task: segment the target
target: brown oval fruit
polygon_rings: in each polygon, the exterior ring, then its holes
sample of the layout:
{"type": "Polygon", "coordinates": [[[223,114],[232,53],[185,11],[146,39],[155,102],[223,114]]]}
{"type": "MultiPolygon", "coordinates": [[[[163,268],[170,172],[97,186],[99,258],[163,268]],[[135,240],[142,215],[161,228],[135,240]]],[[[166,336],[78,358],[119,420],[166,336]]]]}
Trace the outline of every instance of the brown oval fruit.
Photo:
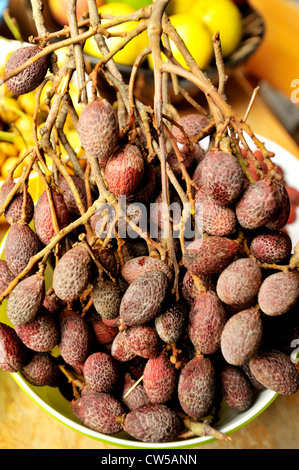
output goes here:
{"type": "Polygon", "coordinates": [[[41,248],[41,244],[35,232],[27,225],[16,223],[11,226],[8,232],[5,243],[4,250],[6,262],[11,272],[16,276],[24,270],[32,257],[39,252],[41,248]]]}
{"type": "Polygon", "coordinates": [[[116,420],[116,418],[120,418],[123,414],[125,410],[124,407],[120,401],[110,394],[104,393],[89,392],[85,395],[73,401],[71,405],[72,410],[75,415],[85,426],[98,432],[110,435],[118,433],[122,428],[121,422],[116,420]]]}
{"type": "Polygon", "coordinates": [[[100,281],[95,284],[93,288],[92,294],[93,304],[96,310],[101,317],[108,319],[112,319],[116,318],[119,314],[120,305],[122,298],[122,293],[119,287],[113,282],[109,280],[100,281]]]}
{"type": "Polygon", "coordinates": [[[120,195],[128,196],[135,193],[144,175],[144,160],[142,154],[137,146],[132,144],[126,144],[126,145],[109,158],[105,170],[105,177],[109,190],[113,193],[119,196],[120,195]]]}
{"type": "Polygon", "coordinates": [[[263,263],[277,264],[287,259],[291,255],[292,247],[292,242],[288,234],[282,231],[280,232],[263,234],[255,236],[251,242],[250,247],[251,254],[259,261],[263,263]]]}
{"type": "Polygon", "coordinates": [[[168,407],[162,404],[146,404],[128,413],[125,418],[123,426],[124,429],[127,433],[140,441],[153,443],[156,442],[168,442],[176,438],[181,430],[181,423],[180,419],[175,412],[168,407]]]}
{"type": "Polygon", "coordinates": [[[214,367],[210,359],[206,357],[207,358],[196,356],[186,364],[181,371],[178,383],[178,396],[180,404],[184,412],[190,417],[194,419],[198,419],[207,415],[209,412],[214,402],[216,389],[216,376],[214,367]]]}
{"type": "Polygon", "coordinates": [[[210,236],[203,239],[197,239],[189,244],[183,256],[183,265],[194,274],[212,274],[219,273],[228,266],[239,251],[239,244],[233,240],[223,237],[210,236]]]}
{"type": "Polygon", "coordinates": [[[60,341],[58,345],[59,352],[66,363],[74,367],[83,364],[89,354],[91,346],[91,336],[89,326],[85,320],[79,313],[69,310],[65,310],[59,315],[60,333],[60,341]]]}
{"type": "MultiPolygon", "coordinates": [[[[62,175],[59,179],[58,184],[59,188],[62,190],[63,194],[64,201],[70,214],[77,216],[81,215],[79,208],[74,195],[66,179],[62,175]]],[[[86,190],[85,183],[83,179],[75,175],[70,175],[71,180],[72,179],[75,186],[77,190],[85,212],[87,208],[87,195],[86,190]]]]}
{"type": "Polygon", "coordinates": [[[243,374],[241,370],[234,366],[226,365],[221,371],[220,378],[221,376],[221,389],[222,397],[228,406],[238,412],[242,412],[247,410],[251,405],[253,401],[253,389],[247,377],[243,374]]]}
{"type": "MultiPolygon", "coordinates": [[[[51,239],[56,233],[53,225],[51,211],[47,193],[48,192],[44,191],[39,198],[35,206],[34,214],[33,218],[35,231],[37,235],[40,240],[44,245],[48,245],[50,243],[51,239]]],[[[51,192],[59,229],[62,229],[68,225],[70,221],[70,216],[63,198],[63,196],[55,191],[51,192]]]]}
{"type": "Polygon", "coordinates": [[[123,296],[120,307],[120,315],[122,323],[128,326],[141,325],[155,318],[158,314],[161,308],[166,295],[168,284],[168,277],[161,271],[154,270],[143,273],[134,281],[130,285],[123,296]]]}
{"type": "Polygon", "coordinates": [[[161,339],[166,343],[171,344],[175,344],[182,336],[184,334],[188,316],[188,310],[185,303],[178,301],[177,302],[173,302],[170,306],[162,310],[161,314],[155,318],[155,327],[158,334],[161,339]]]}
{"type": "Polygon", "coordinates": [[[236,158],[232,155],[228,153],[216,150],[211,150],[206,155],[203,161],[202,172],[202,178],[203,184],[208,194],[218,203],[222,205],[230,205],[235,202],[240,195],[243,189],[243,182],[244,178],[241,166],[236,158]]]}
{"type": "Polygon", "coordinates": [[[148,359],[144,369],[143,378],[143,387],[145,392],[151,403],[164,403],[170,400],[174,395],[177,385],[177,371],[174,366],[164,354],[161,354],[157,357],[148,359]]]}
{"type": "Polygon", "coordinates": [[[263,281],[258,294],[258,300],[260,308],[266,315],[275,316],[284,314],[291,310],[291,309],[296,303],[299,297],[299,278],[297,274],[289,272],[278,272],[269,276],[263,281]]]}
{"type": "Polygon", "coordinates": [[[10,372],[18,372],[22,367],[24,365],[27,358],[26,353],[26,349],[24,345],[18,336],[13,328],[1,322],[0,323],[0,369],[10,372]]]}
{"type": "MultiPolygon", "coordinates": [[[[25,218],[23,215],[23,205],[24,197],[23,192],[19,190],[16,193],[6,209],[5,210],[4,215],[7,222],[11,225],[19,221],[23,217],[23,223],[29,223],[32,219],[34,211],[34,204],[31,195],[27,190],[26,196],[25,211],[24,209],[25,218]]],[[[13,189],[15,185],[14,181],[8,178],[4,182],[1,187],[0,198],[0,204],[3,205],[6,199],[9,194],[13,189]]]]}
{"type": "Polygon", "coordinates": [[[112,392],[115,387],[117,382],[119,379],[119,375],[116,364],[114,358],[107,354],[102,352],[95,352],[87,357],[84,363],[83,370],[83,374],[86,382],[90,387],[91,390],[97,392],[112,392]]]}
{"type": "Polygon", "coordinates": [[[289,196],[286,187],[281,183],[278,180],[273,183],[276,185],[277,189],[279,202],[279,206],[278,210],[272,218],[267,222],[266,227],[271,230],[278,230],[284,227],[287,223],[289,218],[291,206],[289,196]]]}
{"type": "Polygon", "coordinates": [[[39,274],[34,274],[20,281],[12,291],[9,296],[7,303],[7,316],[13,325],[23,325],[33,320],[40,309],[45,296],[45,287],[44,278],[39,274]]]}
{"type": "Polygon", "coordinates": [[[134,354],[147,359],[153,358],[157,357],[161,350],[161,344],[160,339],[155,329],[148,325],[140,325],[136,326],[132,326],[123,332],[127,336],[128,340],[128,344],[134,354]]]}
{"type": "Polygon", "coordinates": [[[68,250],[60,259],[54,268],[53,279],[53,285],[54,291],[58,298],[64,301],[71,301],[77,298],[86,288],[91,278],[92,262],[91,258],[87,250],[82,246],[78,245],[68,250]]]}
{"type": "Polygon", "coordinates": [[[214,354],[220,347],[220,340],[223,329],[227,319],[226,313],[220,300],[214,292],[207,292],[198,295],[193,304],[189,316],[189,322],[188,327],[189,337],[195,348],[199,352],[203,354],[214,354]]]}
{"type": "Polygon", "coordinates": [[[128,408],[131,411],[138,408],[142,406],[150,403],[149,399],[146,394],[144,390],[143,385],[140,383],[135,386],[136,380],[133,379],[129,373],[125,374],[124,384],[122,397],[122,401],[128,408]]]}
{"type": "Polygon", "coordinates": [[[140,257],[135,257],[125,262],[121,269],[121,273],[123,278],[130,284],[135,280],[142,274],[146,272],[155,270],[162,271],[168,278],[171,282],[173,278],[173,273],[170,267],[163,261],[157,258],[149,256],[138,256],[140,257]]]}
{"type": "Polygon", "coordinates": [[[257,295],[262,282],[262,271],[256,261],[246,258],[241,258],[233,262],[220,273],[216,287],[217,296],[226,304],[238,308],[243,309],[243,307],[249,305],[253,302],[257,295]]]}
{"type": "Polygon", "coordinates": [[[20,373],[26,381],[35,386],[42,387],[47,386],[56,387],[58,383],[59,370],[57,366],[54,361],[54,358],[47,352],[34,352],[29,362],[24,365],[20,371],[20,373]]]}
{"type": "MultiPolygon", "coordinates": [[[[6,81],[6,84],[9,90],[16,96],[29,93],[37,88],[43,80],[46,74],[50,64],[49,55],[44,55],[20,73],[6,81]]],[[[31,46],[21,47],[11,55],[5,67],[5,72],[6,74],[14,70],[42,51],[42,50],[39,46],[33,45],[31,46]]]]}
{"type": "Polygon", "coordinates": [[[257,351],[260,345],[262,336],[262,322],[260,313],[257,308],[252,308],[250,309],[244,310],[232,316],[225,325],[221,337],[221,351],[225,359],[230,365],[241,366],[247,362],[257,351]]]}
{"type": "Polygon", "coordinates": [[[287,355],[277,350],[268,350],[259,352],[250,360],[249,365],[251,371],[255,378],[266,388],[274,391],[277,393],[285,395],[290,395],[298,391],[299,387],[299,376],[295,366],[287,355]]]}
{"type": "Polygon", "coordinates": [[[119,129],[117,116],[111,104],[104,98],[100,98],[92,101],[86,106],[79,117],[78,126],[78,132],[81,142],[82,147],[86,150],[87,153],[99,159],[100,163],[104,164],[107,163],[108,159],[115,149],[119,139],[119,129]]]}
{"type": "Polygon", "coordinates": [[[15,277],[11,272],[8,267],[7,262],[4,260],[0,260],[0,294],[1,294],[7,289],[10,284],[15,278],[15,277]]]}
{"type": "Polygon", "coordinates": [[[111,355],[117,360],[121,362],[126,362],[132,359],[136,356],[136,353],[132,350],[130,345],[129,338],[126,331],[119,331],[112,341],[111,350],[111,355]]]}
{"type": "Polygon", "coordinates": [[[191,273],[188,270],[184,276],[182,288],[182,294],[189,304],[192,305],[194,301],[200,293],[204,290],[204,291],[209,290],[213,290],[212,280],[210,275],[206,275],[198,274],[197,277],[199,281],[199,286],[198,288],[191,273]]]}

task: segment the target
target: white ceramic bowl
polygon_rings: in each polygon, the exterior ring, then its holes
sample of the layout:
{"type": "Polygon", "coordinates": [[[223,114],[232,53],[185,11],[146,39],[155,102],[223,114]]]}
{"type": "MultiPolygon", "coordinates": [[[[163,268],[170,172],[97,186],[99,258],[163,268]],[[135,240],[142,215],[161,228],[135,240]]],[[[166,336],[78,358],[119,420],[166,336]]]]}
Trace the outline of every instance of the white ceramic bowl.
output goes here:
{"type": "MultiPolygon", "coordinates": [[[[139,442],[129,436],[124,432],[111,436],[104,435],[87,428],[78,421],[71,411],[70,404],[61,394],[57,388],[47,387],[36,387],[29,384],[24,379],[19,373],[12,373],[11,375],[16,382],[27,395],[39,406],[46,412],[59,421],[70,428],[84,435],[96,440],[115,446],[127,448],[144,449],[176,449],[198,447],[214,441],[212,437],[195,437],[184,440],[182,439],[168,443],[160,443],[156,444],[139,442]]],[[[247,411],[240,413],[235,412],[222,403],[219,414],[219,420],[215,427],[221,431],[229,435],[237,431],[253,420],[265,410],[274,400],[278,396],[275,392],[269,390],[257,391],[252,406],[247,411]]],[[[275,161],[285,172],[286,179],[289,185],[298,188],[299,160],[280,146],[270,140],[260,137],[266,144],[267,148],[276,153],[275,161]]],[[[296,222],[288,226],[288,231],[293,241],[298,237],[299,231],[299,214],[296,222]]],[[[6,301],[5,299],[0,308],[0,321],[10,324],[6,314],[6,301]]],[[[4,243],[4,238],[0,247],[0,255],[3,260],[4,243]]]]}

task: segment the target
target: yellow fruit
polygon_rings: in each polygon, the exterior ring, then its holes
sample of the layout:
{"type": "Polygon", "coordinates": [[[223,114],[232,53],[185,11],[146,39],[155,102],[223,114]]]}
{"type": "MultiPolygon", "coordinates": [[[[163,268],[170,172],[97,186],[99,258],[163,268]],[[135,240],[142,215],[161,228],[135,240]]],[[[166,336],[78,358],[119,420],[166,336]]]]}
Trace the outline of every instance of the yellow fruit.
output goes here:
{"type": "MultiPolygon", "coordinates": [[[[114,58],[117,63],[123,65],[132,66],[139,53],[148,45],[148,39],[147,32],[145,31],[133,39],[122,49],[115,54],[114,58]]],[[[132,13],[136,10],[127,4],[119,2],[106,3],[99,8],[99,13],[115,16],[121,16],[132,13]]],[[[97,58],[102,58],[102,56],[93,37],[86,40],[84,51],[85,53],[97,58]]],[[[131,32],[138,24],[138,22],[132,21],[109,28],[109,32],[131,32]]],[[[113,50],[123,38],[117,37],[111,37],[105,40],[109,50],[113,50]]],[[[104,27],[108,20],[102,19],[102,24],[104,27]]]]}
{"type": "MultiPolygon", "coordinates": [[[[176,14],[170,16],[169,19],[181,37],[200,68],[204,69],[211,62],[213,55],[213,47],[211,37],[206,27],[200,19],[194,16],[187,14],[176,14]]],[[[187,67],[184,59],[179,51],[172,41],[170,41],[172,52],[176,60],[185,67],[187,67]]],[[[153,63],[152,56],[149,56],[149,62],[150,68],[153,68],[153,63]]]]}
{"type": "MultiPolygon", "coordinates": [[[[18,161],[18,157],[8,157],[4,162],[1,167],[2,178],[6,179],[9,173],[12,168],[16,163],[18,161]]],[[[23,167],[22,165],[19,165],[16,169],[14,173],[13,177],[16,178],[20,177],[22,175],[23,167]]]]}
{"type": "Polygon", "coordinates": [[[194,4],[194,0],[183,0],[185,1],[179,0],[171,0],[169,5],[168,8],[170,13],[169,14],[169,15],[178,14],[183,14],[189,11],[189,10],[192,6],[194,4]]]}
{"type": "Polygon", "coordinates": [[[228,57],[238,46],[242,37],[242,16],[238,7],[230,0],[196,0],[190,9],[189,13],[201,19],[209,30],[211,37],[217,32],[219,32],[220,36],[223,57],[228,57]]]}
{"type": "Polygon", "coordinates": [[[1,150],[4,154],[6,158],[11,157],[16,157],[18,154],[18,150],[14,144],[9,142],[0,142],[0,152],[1,150]]]}
{"type": "Polygon", "coordinates": [[[1,167],[6,158],[6,156],[2,149],[0,149],[0,167],[1,167]]]}
{"type": "Polygon", "coordinates": [[[5,96],[4,102],[0,102],[0,119],[8,124],[15,122],[19,117],[22,113],[22,112],[19,107],[17,100],[11,97],[7,96],[5,96]]]}
{"type": "Polygon", "coordinates": [[[35,104],[35,96],[34,92],[33,92],[22,95],[20,95],[17,100],[21,109],[28,115],[32,116],[34,114],[35,104]]]}

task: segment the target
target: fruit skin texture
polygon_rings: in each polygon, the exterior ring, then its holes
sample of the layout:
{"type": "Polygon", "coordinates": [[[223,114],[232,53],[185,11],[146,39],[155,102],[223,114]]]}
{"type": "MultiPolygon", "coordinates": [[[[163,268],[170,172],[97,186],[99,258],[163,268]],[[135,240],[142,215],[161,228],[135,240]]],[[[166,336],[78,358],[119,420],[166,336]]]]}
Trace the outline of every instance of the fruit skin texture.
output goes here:
{"type": "Polygon", "coordinates": [[[3,293],[8,287],[15,277],[10,271],[8,267],[7,262],[4,260],[0,260],[0,293],[3,293]]]}
{"type": "MultiPolygon", "coordinates": [[[[192,305],[194,301],[200,293],[194,281],[192,274],[188,271],[187,271],[185,275],[184,274],[182,289],[182,294],[189,304],[192,305]]],[[[211,281],[211,276],[207,275],[197,275],[198,279],[202,282],[204,290],[212,290],[213,288],[212,279],[211,281]]]]}
{"type": "Polygon", "coordinates": [[[112,343],[116,335],[117,335],[119,331],[117,327],[110,326],[105,324],[99,316],[98,314],[93,314],[95,315],[91,315],[88,319],[97,342],[100,344],[107,344],[112,343]]]}
{"type": "Polygon", "coordinates": [[[184,412],[191,418],[198,419],[208,414],[214,402],[216,387],[216,375],[214,367],[210,359],[196,356],[186,364],[181,371],[178,383],[178,396],[180,404],[184,412]]]}
{"type": "MultiPolygon", "coordinates": [[[[11,225],[17,222],[21,219],[22,215],[23,199],[23,193],[18,191],[14,196],[12,200],[6,209],[4,213],[5,218],[7,222],[11,225]]],[[[6,179],[1,187],[0,198],[0,204],[3,205],[8,195],[15,185],[14,181],[10,179],[6,179]]],[[[33,217],[34,211],[34,204],[31,196],[28,191],[26,197],[27,197],[26,204],[24,223],[29,223],[33,217]]]]}
{"type": "Polygon", "coordinates": [[[27,225],[16,223],[11,226],[8,232],[5,243],[4,252],[6,261],[11,272],[16,276],[24,270],[29,262],[30,258],[39,252],[41,248],[41,244],[35,232],[27,225]]]}
{"type": "Polygon", "coordinates": [[[143,442],[150,442],[155,443],[164,442],[168,442],[172,440],[178,435],[181,430],[182,425],[180,420],[176,413],[166,406],[162,404],[147,404],[149,405],[144,405],[128,413],[125,418],[123,427],[126,432],[137,439],[143,442]]]}
{"type": "MultiPolygon", "coordinates": [[[[7,80],[6,84],[9,90],[16,96],[29,93],[37,88],[43,80],[50,65],[49,56],[44,56],[36,61],[36,62],[17,75],[7,80]]],[[[5,67],[5,73],[8,73],[20,66],[38,53],[43,50],[39,47],[34,45],[20,48],[11,55],[5,67]]]]}
{"type": "Polygon", "coordinates": [[[67,251],[60,259],[55,267],[53,275],[53,285],[54,291],[58,298],[64,301],[71,301],[77,298],[86,288],[91,278],[92,262],[90,255],[83,246],[78,245],[67,251]]]}
{"type": "Polygon", "coordinates": [[[218,204],[209,196],[203,187],[200,187],[196,192],[195,196],[196,212],[195,219],[199,228],[210,235],[219,236],[227,236],[235,231],[236,223],[236,217],[234,211],[229,207],[218,204]]]}
{"type": "Polygon", "coordinates": [[[143,388],[151,403],[164,403],[171,399],[175,392],[177,384],[177,371],[174,366],[164,354],[162,354],[157,357],[149,359],[145,365],[143,377],[143,388]]]}
{"type": "Polygon", "coordinates": [[[149,271],[156,270],[160,270],[165,273],[170,282],[173,278],[173,272],[165,262],[160,260],[161,259],[154,258],[150,256],[140,256],[131,259],[125,262],[125,263],[121,269],[121,273],[124,279],[130,284],[135,280],[142,274],[149,271]]]}
{"type": "Polygon", "coordinates": [[[136,356],[135,352],[131,349],[128,336],[127,337],[126,331],[119,331],[115,337],[112,342],[111,349],[111,355],[117,360],[121,362],[126,362],[132,359],[136,356]]]}
{"type": "Polygon", "coordinates": [[[130,285],[123,296],[120,307],[120,315],[122,323],[127,326],[132,326],[141,325],[155,318],[159,312],[167,292],[168,282],[167,276],[161,271],[153,270],[142,274],[134,281],[130,285]]]}
{"type": "Polygon", "coordinates": [[[112,392],[119,378],[119,376],[117,368],[116,363],[113,358],[109,355],[105,353],[101,352],[96,352],[92,354],[85,360],[83,368],[83,374],[87,384],[88,384],[93,391],[98,392],[112,392]]]}
{"type": "Polygon", "coordinates": [[[107,280],[103,281],[99,281],[94,287],[92,293],[93,304],[95,308],[98,313],[102,318],[111,319],[116,318],[119,314],[119,310],[122,297],[122,293],[120,289],[114,282],[107,280]]]}
{"type": "MultiPolygon", "coordinates": [[[[198,113],[190,113],[183,116],[176,122],[181,126],[182,126],[184,130],[190,139],[192,138],[196,138],[204,128],[205,128],[211,123],[210,119],[206,115],[198,113]]],[[[179,143],[185,143],[186,139],[184,134],[179,127],[174,125],[172,128],[172,133],[173,135],[179,143]]]]}
{"type": "Polygon", "coordinates": [[[22,367],[27,359],[25,346],[17,335],[14,329],[8,325],[0,322],[0,369],[10,372],[18,372],[22,367]]]}
{"type": "Polygon", "coordinates": [[[259,180],[259,181],[249,184],[242,195],[242,196],[238,201],[236,205],[236,215],[239,223],[244,229],[252,230],[266,225],[276,213],[279,207],[279,196],[277,186],[269,183],[265,180],[259,180]]]}
{"type": "Polygon", "coordinates": [[[250,245],[250,250],[252,255],[258,260],[265,263],[273,264],[277,264],[281,262],[287,258],[291,254],[292,248],[292,242],[288,234],[282,231],[276,233],[262,234],[255,237],[252,241],[250,245]]]}
{"type": "Polygon", "coordinates": [[[91,345],[91,336],[89,326],[79,313],[69,310],[65,310],[59,314],[60,334],[60,341],[58,345],[59,352],[66,363],[74,367],[74,366],[81,365],[85,361],[89,354],[91,345]]]}
{"type": "Polygon", "coordinates": [[[35,317],[33,321],[29,322],[24,325],[16,325],[15,330],[22,342],[30,349],[39,352],[47,352],[53,349],[58,343],[60,338],[60,334],[58,324],[52,313],[43,308],[42,308],[35,317]]]}
{"type": "MultiPolygon", "coordinates": [[[[34,214],[33,218],[35,231],[40,240],[44,245],[48,245],[55,234],[55,230],[53,225],[50,207],[46,190],[41,195],[37,202],[35,206],[34,214]]],[[[62,195],[52,190],[52,197],[58,224],[60,230],[65,227],[70,223],[70,216],[65,203],[62,195]]]]}
{"type": "Polygon", "coordinates": [[[239,251],[239,244],[233,240],[223,237],[210,236],[204,239],[197,239],[189,244],[183,256],[183,265],[195,275],[205,274],[209,275],[212,274],[219,273],[228,266],[239,251]]]}
{"type": "Polygon", "coordinates": [[[258,352],[255,356],[250,359],[249,366],[251,371],[255,378],[268,389],[275,391],[277,393],[285,395],[290,395],[298,391],[299,387],[299,376],[295,366],[286,354],[277,350],[267,350],[258,352]]]}
{"type": "Polygon", "coordinates": [[[297,274],[289,272],[278,272],[267,277],[263,282],[260,288],[258,296],[258,300],[260,308],[266,315],[275,316],[287,313],[296,303],[299,297],[299,278],[297,274]]]}
{"type": "Polygon", "coordinates": [[[216,286],[216,292],[219,297],[224,303],[237,308],[244,309],[241,307],[248,305],[253,302],[258,293],[260,287],[262,283],[262,272],[256,261],[246,258],[241,258],[233,262],[220,273],[216,286]]]}
{"type": "Polygon", "coordinates": [[[241,370],[234,366],[226,365],[221,371],[221,387],[222,397],[229,407],[237,411],[238,412],[242,412],[246,410],[251,406],[253,399],[253,389],[249,381],[246,377],[241,371],[241,370]]]}
{"type": "Polygon", "coordinates": [[[118,433],[122,428],[121,424],[115,420],[116,417],[121,417],[125,410],[121,402],[111,395],[107,393],[90,392],[78,399],[73,401],[71,405],[72,410],[77,418],[87,427],[101,433],[109,435],[118,433]]]}
{"type": "Polygon", "coordinates": [[[129,347],[130,347],[132,352],[133,352],[137,355],[147,359],[157,357],[161,349],[161,345],[160,340],[154,328],[148,325],[139,325],[137,326],[133,326],[124,331],[125,335],[127,335],[129,347]]]}
{"type": "Polygon", "coordinates": [[[23,325],[33,320],[37,314],[41,306],[45,296],[44,285],[44,280],[42,276],[38,274],[27,277],[18,283],[9,296],[7,303],[7,316],[13,325],[23,325]]]}
{"type": "Polygon", "coordinates": [[[49,386],[53,387],[57,386],[58,376],[59,370],[54,362],[53,357],[47,352],[34,352],[29,362],[24,365],[20,371],[21,375],[25,378],[26,381],[35,386],[49,386]]]}
{"type": "Polygon", "coordinates": [[[287,190],[283,184],[276,180],[274,183],[276,185],[279,201],[279,208],[276,214],[267,222],[266,227],[271,230],[278,230],[284,227],[288,220],[290,213],[290,205],[291,207],[289,196],[287,190]]]}
{"type": "Polygon", "coordinates": [[[91,101],[84,109],[80,115],[77,128],[81,143],[86,152],[95,157],[104,165],[107,163],[108,159],[115,149],[119,139],[119,129],[117,116],[112,106],[105,98],[102,98],[91,101]]]}
{"type": "Polygon", "coordinates": [[[221,302],[214,292],[207,292],[199,295],[195,300],[190,311],[188,329],[190,339],[197,351],[199,351],[203,354],[214,354],[220,347],[220,340],[222,331],[227,320],[227,315],[221,302]]]}
{"type": "Polygon", "coordinates": [[[221,350],[225,360],[232,365],[241,366],[250,360],[250,359],[257,351],[260,345],[262,336],[262,322],[260,313],[257,308],[252,308],[250,309],[244,310],[232,316],[225,325],[221,337],[221,350]]]}
{"type": "Polygon", "coordinates": [[[137,146],[132,144],[127,144],[113,155],[109,159],[105,168],[105,178],[109,189],[113,194],[128,196],[135,193],[144,175],[144,160],[142,154],[137,146]]]}
{"type": "Polygon", "coordinates": [[[230,205],[239,197],[243,189],[243,171],[237,159],[231,154],[224,152],[215,150],[211,150],[206,155],[203,161],[202,172],[202,176],[203,184],[207,192],[217,203],[225,206],[230,205]]]}
{"type": "Polygon", "coordinates": [[[143,385],[140,383],[132,389],[130,393],[126,396],[127,393],[136,382],[131,376],[129,372],[125,376],[123,391],[122,397],[122,401],[128,408],[131,411],[138,408],[142,406],[150,403],[149,399],[145,393],[143,385]]]}
{"type": "Polygon", "coordinates": [[[187,321],[188,315],[188,310],[185,303],[179,301],[173,303],[167,308],[163,310],[161,314],[155,318],[155,327],[157,332],[159,336],[165,343],[172,344],[176,343],[182,336],[184,332],[187,321]]]}

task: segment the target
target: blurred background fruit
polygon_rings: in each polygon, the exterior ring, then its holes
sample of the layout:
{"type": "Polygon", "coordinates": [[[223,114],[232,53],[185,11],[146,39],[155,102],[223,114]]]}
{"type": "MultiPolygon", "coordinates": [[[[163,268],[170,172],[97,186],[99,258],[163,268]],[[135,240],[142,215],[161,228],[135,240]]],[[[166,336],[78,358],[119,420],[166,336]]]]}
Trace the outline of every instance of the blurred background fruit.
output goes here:
{"type": "MultiPolygon", "coordinates": [[[[68,4],[68,0],[48,0],[49,7],[55,21],[61,26],[68,25],[67,8],[68,4]]],[[[84,12],[88,11],[88,4],[87,0],[77,0],[77,5],[76,12],[78,20],[84,12]]],[[[99,6],[106,2],[104,0],[97,0],[97,5],[99,6]]]]}

